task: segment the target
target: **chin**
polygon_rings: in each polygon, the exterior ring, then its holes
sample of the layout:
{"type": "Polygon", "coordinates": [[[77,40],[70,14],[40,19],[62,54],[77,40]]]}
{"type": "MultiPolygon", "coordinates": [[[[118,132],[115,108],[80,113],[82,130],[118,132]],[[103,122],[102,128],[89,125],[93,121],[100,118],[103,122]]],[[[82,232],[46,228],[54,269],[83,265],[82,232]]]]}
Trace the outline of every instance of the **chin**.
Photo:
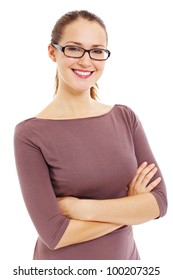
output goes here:
{"type": "Polygon", "coordinates": [[[87,87],[74,87],[73,90],[76,94],[86,94],[90,93],[90,88],[93,86],[89,87],[85,88],[87,87]]]}

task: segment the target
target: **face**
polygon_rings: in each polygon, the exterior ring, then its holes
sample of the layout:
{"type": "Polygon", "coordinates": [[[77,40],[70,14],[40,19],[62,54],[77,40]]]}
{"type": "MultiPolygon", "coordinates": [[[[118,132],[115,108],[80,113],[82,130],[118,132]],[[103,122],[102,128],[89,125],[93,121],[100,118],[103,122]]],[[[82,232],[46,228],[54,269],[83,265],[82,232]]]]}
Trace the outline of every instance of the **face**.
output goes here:
{"type": "MultiPolygon", "coordinates": [[[[105,61],[97,61],[90,58],[88,53],[85,53],[82,58],[70,58],[65,56],[62,51],[56,50],[49,45],[49,54],[52,59],[52,53],[54,56],[54,61],[56,61],[59,80],[59,88],[65,90],[69,90],[77,92],[89,92],[91,87],[97,82],[101,75],[104,69],[105,61]]],[[[79,19],[65,27],[61,41],[60,40],[59,45],[64,46],[69,45],[78,46],[88,50],[94,48],[101,48],[105,49],[107,44],[105,30],[95,21],[91,22],[87,20],[83,19],[79,19]]]]}

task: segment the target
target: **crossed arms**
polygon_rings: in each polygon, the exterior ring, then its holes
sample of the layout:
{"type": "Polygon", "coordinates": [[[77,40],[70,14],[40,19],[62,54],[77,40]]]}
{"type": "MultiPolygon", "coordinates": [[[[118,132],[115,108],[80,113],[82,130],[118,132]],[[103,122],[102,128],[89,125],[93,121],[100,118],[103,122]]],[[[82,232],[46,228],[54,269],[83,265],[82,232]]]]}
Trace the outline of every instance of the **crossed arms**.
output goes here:
{"type": "Polygon", "coordinates": [[[131,225],[143,223],[155,218],[159,217],[160,213],[156,198],[150,193],[160,182],[162,178],[159,177],[152,181],[152,179],[157,172],[157,167],[153,164],[148,164],[145,162],[140,165],[132,181],[129,186],[128,192],[128,196],[126,197],[115,199],[98,200],[82,199],[78,199],[73,197],[57,198],[57,202],[62,212],[66,217],[70,218],[70,222],[64,234],[55,249],[69,245],[97,238],[117,229],[125,225],[131,225]]]}

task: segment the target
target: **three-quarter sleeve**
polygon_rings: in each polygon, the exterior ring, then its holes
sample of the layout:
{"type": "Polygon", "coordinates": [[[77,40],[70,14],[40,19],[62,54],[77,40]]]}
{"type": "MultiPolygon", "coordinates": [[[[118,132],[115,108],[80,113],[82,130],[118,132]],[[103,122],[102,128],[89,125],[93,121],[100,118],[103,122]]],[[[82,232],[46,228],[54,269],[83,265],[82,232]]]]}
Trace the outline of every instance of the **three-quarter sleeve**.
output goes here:
{"type": "Polygon", "coordinates": [[[41,239],[45,244],[48,248],[53,250],[60,240],[64,233],[69,223],[69,219],[62,215],[61,211],[58,207],[55,194],[51,182],[48,166],[44,158],[40,149],[37,145],[33,135],[32,136],[32,131],[26,121],[17,125],[15,129],[14,140],[14,146],[16,165],[17,170],[20,184],[23,196],[27,209],[35,227],[41,239]]]}
{"type": "Polygon", "coordinates": [[[132,111],[130,112],[131,118],[131,124],[133,124],[133,135],[134,147],[137,160],[139,166],[142,162],[147,161],[149,165],[151,163],[155,163],[155,164],[158,169],[158,171],[152,179],[153,180],[157,178],[157,177],[161,177],[162,179],[158,186],[155,187],[151,192],[154,196],[158,204],[160,211],[160,217],[164,216],[166,214],[167,210],[167,195],[165,183],[159,167],[154,156],[142,125],[138,117],[132,111]]]}

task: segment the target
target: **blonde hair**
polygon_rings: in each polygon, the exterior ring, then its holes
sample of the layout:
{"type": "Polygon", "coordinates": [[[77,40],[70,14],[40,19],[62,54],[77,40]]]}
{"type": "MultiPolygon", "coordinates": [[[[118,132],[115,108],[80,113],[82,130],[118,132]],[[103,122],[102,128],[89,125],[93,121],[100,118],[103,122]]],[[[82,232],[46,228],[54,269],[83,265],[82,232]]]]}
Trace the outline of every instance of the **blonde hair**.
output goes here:
{"type": "MultiPolygon", "coordinates": [[[[89,12],[85,10],[82,10],[78,11],[72,11],[67,13],[60,18],[56,23],[52,31],[51,38],[51,43],[54,44],[59,44],[60,39],[61,40],[65,26],[69,24],[74,21],[75,21],[79,18],[83,18],[88,20],[89,21],[95,21],[100,24],[101,27],[105,30],[106,36],[107,41],[108,41],[108,37],[105,25],[101,18],[100,18],[94,14],[89,12]]],[[[95,85],[91,87],[90,92],[91,97],[96,100],[98,97],[97,90],[98,92],[98,84],[96,83],[95,85]]],[[[55,88],[54,97],[57,93],[59,84],[58,71],[56,72],[55,81],[55,88]]]]}

